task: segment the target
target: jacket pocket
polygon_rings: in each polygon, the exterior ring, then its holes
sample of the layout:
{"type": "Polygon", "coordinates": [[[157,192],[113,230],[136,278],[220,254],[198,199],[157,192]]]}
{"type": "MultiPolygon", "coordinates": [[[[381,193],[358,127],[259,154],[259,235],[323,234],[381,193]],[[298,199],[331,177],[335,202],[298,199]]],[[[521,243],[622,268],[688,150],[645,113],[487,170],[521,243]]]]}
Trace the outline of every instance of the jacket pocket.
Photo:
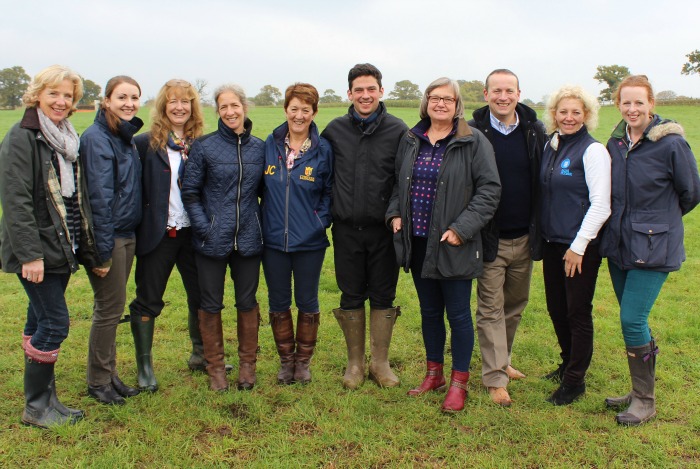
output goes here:
{"type": "Polygon", "coordinates": [[[442,277],[446,279],[455,278],[463,278],[469,275],[474,269],[474,264],[478,255],[476,248],[476,241],[470,240],[458,246],[453,246],[445,242],[439,243],[437,265],[437,270],[442,277]]]}
{"type": "Polygon", "coordinates": [[[666,264],[668,250],[669,224],[659,223],[636,223],[632,222],[632,234],[630,242],[631,260],[633,264],[642,267],[649,268],[663,266],[666,264]]]}

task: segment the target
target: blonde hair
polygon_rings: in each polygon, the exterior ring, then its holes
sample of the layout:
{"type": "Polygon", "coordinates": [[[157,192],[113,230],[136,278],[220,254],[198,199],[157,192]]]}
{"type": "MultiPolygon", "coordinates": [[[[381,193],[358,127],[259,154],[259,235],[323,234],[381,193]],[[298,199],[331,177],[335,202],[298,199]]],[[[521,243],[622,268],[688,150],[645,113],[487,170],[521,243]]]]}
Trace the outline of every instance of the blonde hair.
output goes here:
{"type": "Polygon", "coordinates": [[[155,101],[155,105],[151,113],[152,124],[150,129],[151,135],[151,147],[155,150],[165,148],[172,125],[166,114],[166,107],[169,99],[173,97],[181,99],[184,98],[190,101],[191,107],[191,114],[184,126],[184,133],[183,138],[196,138],[202,135],[203,131],[204,123],[200,102],[200,98],[195,88],[188,82],[184,80],[174,79],[165,83],[159,91],[155,101]]]}
{"type": "Polygon", "coordinates": [[[49,88],[55,88],[65,80],[72,82],[73,86],[73,100],[68,116],[77,110],[77,105],[84,93],[82,78],[75,72],[66,66],[58,65],[52,65],[40,71],[32,80],[22,98],[23,103],[28,107],[36,107],[39,102],[39,96],[44,89],[49,88]]]}
{"type": "Polygon", "coordinates": [[[585,117],[584,123],[590,132],[596,129],[598,124],[598,111],[600,106],[597,100],[580,86],[576,85],[565,85],[550,96],[547,106],[547,111],[545,115],[545,122],[547,126],[547,131],[550,133],[556,130],[557,126],[555,116],[557,108],[561,100],[566,99],[578,99],[583,105],[585,117]]]}

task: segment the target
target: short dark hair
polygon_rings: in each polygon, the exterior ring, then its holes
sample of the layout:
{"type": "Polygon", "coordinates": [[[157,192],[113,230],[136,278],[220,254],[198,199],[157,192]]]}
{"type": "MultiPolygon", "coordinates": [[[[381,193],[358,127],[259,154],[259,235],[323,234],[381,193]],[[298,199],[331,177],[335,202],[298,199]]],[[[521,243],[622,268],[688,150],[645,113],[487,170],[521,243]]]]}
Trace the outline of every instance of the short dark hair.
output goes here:
{"type": "Polygon", "coordinates": [[[368,63],[358,64],[351,68],[348,74],[348,89],[351,90],[353,81],[357,78],[363,76],[370,76],[374,77],[377,81],[380,88],[382,87],[382,75],[380,71],[373,65],[368,63]]]}
{"type": "Polygon", "coordinates": [[[503,68],[501,69],[497,69],[488,74],[485,81],[485,89],[488,90],[488,86],[489,86],[488,82],[490,77],[495,74],[501,74],[510,75],[516,78],[516,81],[517,89],[520,90],[519,83],[519,79],[517,75],[515,73],[508,69],[503,68]]]}

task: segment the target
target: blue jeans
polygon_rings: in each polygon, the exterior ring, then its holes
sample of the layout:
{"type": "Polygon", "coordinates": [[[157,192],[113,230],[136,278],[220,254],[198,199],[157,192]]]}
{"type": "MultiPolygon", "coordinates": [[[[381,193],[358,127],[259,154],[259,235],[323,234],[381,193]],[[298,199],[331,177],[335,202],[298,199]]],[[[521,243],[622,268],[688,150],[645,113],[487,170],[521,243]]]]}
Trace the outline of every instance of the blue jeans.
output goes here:
{"type": "Polygon", "coordinates": [[[262,260],[265,278],[268,289],[269,308],[271,312],[281,312],[290,309],[292,300],[292,277],[294,282],[294,298],[296,305],[300,312],[309,313],[315,313],[319,312],[318,292],[321,272],[326,248],[310,251],[285,252],[265,247],[262,260]]]}
{"type": "Polygon", "coordinates": [[[452,370],[468,373],[474,345],[474,333],[470,307],[472,280],[432,279],[420,278],[426,251],[427,238],[413,237],[413,248],[411,266],[411,271],[420,303],[422,331],[427,360],[439,363],[444,363],[444,351],[446,339],[446,330],[444,320],[444,313],[446,312],[451,331],[452,370]]]}
{"type": "Polygon", "coordinates": [[[19,279],[27,294],[29,301],[27,312],[27,319],[24,330],[24,334],[31,337],[32,346],[41,351],[53,351],[59,349],[63,341],[67,338],[69,331],[69,313],[65,298],[65,293],[71,274],[57,274],[45,273],[43,282],[38,284],[28,281],[18,274],[19,279]]]}
{"type": "Polygon", "coordinates": [[[614,263],[609,261],[608,265],[613,286],[620,308],[620,318],[623,335],[626,346],[633,347],[648,344],[651,340],[651,335],[648,320],[651,309],[662,287],[668,276],[668,272],[663,272],[643,270],[622,270],[614,263]]]}

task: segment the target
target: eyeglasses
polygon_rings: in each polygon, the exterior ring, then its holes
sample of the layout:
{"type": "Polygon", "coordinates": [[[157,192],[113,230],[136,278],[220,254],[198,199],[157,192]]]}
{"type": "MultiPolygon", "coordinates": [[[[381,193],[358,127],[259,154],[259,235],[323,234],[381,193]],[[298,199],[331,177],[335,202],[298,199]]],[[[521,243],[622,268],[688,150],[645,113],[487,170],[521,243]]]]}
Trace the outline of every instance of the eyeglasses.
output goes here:
{"type": "Polygon", "coordinates": [[[172,87],[179,86],[177,87],[188,88],[192,86],[189,82],[188,82],[184,80],[178,79],[172,79],[167,82],[166,81],[166,86],[172,87]]]}
{"type": "Polygon", "coordinates": [[[432,104],[438,104],[441,100],[443,101],[445,105],[450,105],[455,104],[456,100],[455,98],[449,97],[442,97],[434,95],[429,95],[428,97],[428,101],[432,104]]]}

